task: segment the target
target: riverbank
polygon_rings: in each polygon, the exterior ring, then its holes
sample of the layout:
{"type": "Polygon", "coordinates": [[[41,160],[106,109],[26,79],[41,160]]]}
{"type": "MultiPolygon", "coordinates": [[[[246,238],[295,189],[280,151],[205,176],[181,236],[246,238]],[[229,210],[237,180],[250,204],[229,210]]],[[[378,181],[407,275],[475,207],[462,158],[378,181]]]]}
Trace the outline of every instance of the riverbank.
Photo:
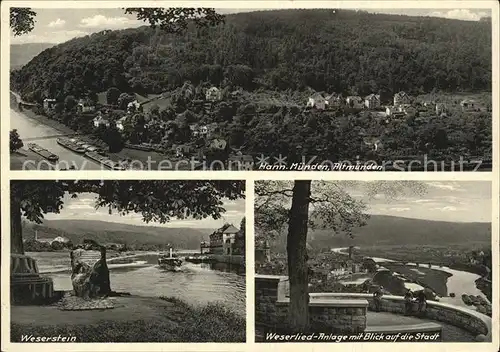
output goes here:
{"type": "Polygon", "coordinates": [[[38,165],[38,170],[52,170],[54,169],[53,165],[39,155],[25,148],[22,148],[17,151],[10,154],[10,170],[36,170],[36,167],[33,165],[38,165]]]}
{"type": "Polygon", "coordinates": [[[115,308],[99,310],[73,311],[60,310],[57,305],[43,306],[11,306],[11,342],[22,342],[22,336],[31,335],[35,337],[50,336],[60,336],[75,337],[77,342],[244,342],[246,334],[245,318],[239,316],[224,306],[217,304],[209,304],[203,307],[194,307],[176,298],[168,297],[151,298],[133,295],[110,298],[115,308]]]}
{"type": "MultiPolygon", "coordinates": [[[[142,170],[170,170],[174,169],[183,170],[189,170],[193,168],[191,160],[181,160],[168,155],[152,151],[147,151],[125,148],[116,153],[108,153],[108,158],[116,162],[127,160],[135,161],[130,166],[135,169],[142,170]]],[[[25,138],[42,137],[53,135],[73,135],[79,133],[58,121],[36,113],[28,108],[20,110],[15,102],[15,98],[11,93],[11,110],[21,117],[18,118],[25,118],[45,127],[51,132],[43,131],[39,134],[17,128],[21,139],[25,138]]],[[[30,161],[37,166],[39,157],[33,158],[15,156],[11,162],[11,169],[19,170],[26,161],[30,161]]],[[[89,144],[98,146],[106,150],[108,147],[103,141],[90,134],[75,137],[89,144]]],[[[60,158],[60,161],[64,161],[71,165],[75,158],[83,159],[90,162],[88,159],[70,152],[65,158],[60,158]]],[[[53,151],[51,147],[46,147],[50,150],[53,151]]],[[[11,122],[11,126],[17,125],[11,122]]]]}

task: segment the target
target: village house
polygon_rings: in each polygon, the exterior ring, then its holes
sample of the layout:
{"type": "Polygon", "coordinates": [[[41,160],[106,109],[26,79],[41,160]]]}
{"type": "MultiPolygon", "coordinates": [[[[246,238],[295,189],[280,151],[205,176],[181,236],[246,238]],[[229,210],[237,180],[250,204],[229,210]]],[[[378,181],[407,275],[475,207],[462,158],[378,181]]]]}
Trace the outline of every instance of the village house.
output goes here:
{"type": "Polygon", "coordinates": [[[95,128],[98,128],[100,126],[110,127],[110,123],[108,119],[104,118],[100,112],[99,112],[95,118],[93,120],[93,124],[95,128]]]}
{"type": "Polygon", "coordinates": [[[396,106],[397,106],[405,104],[410,104],[411,102],[411,98],[408,94],[403,91],[400,92],[395,94],[393,100],[393,105],[396,106]]]}
{"type": "Polygon", "coordinates": [[[350,108],[362,109],[364,105],[364,101],[361,97],[357,96],[349,96],[346,98],[346,102],[347,106],[352,107],[350,108]]]}
{"type": "Polygon", "coordinates": [[[67,237],[59,236],[55,238],[54,238],[51,243],[55,242],[59,242],[63,244],[67,244],[66,245],[70,243],[71,242],[67,237]]]}
{"type": "Polygon", "coordinates": [[[44,111],[51,111],[56,103],[56,99],[48,98],[47,98],[43,100],[43,107],[44,111]]]}
{"type": "Polygon", "coordinates": [[[369,94],[371,95],[366,96],[364,101],[365,105],[366,108],[371,109],[372,109],[380,107],[380,95],[373,94],[369,94]]]}
{"type": "Polygon", "coordinates": [[[268,241],[266,240],[262,240],[255,244],[255,262],[258,263],[263,263],[268,262],[271,260],[270,251],[270,246],[268,241]]]}
{"type": "Polygon", "coordinates": [[[342,106],[343,101],[341,96],[334,93],[330,94],[332,95],[329,95],[325,98],[326,102],[329,108],[336,108],[342,106]]]}
{"type": "Polygon", "coordinates": [[[138,111],[140,109],[141,105],[137,100],[135,100],[127,104],[127,111],[138,111]]]}
{"type": "Polygon", "coordinates": [[[120,131],[123,131],[124,129],[124,123],[129,117],[130,116],[126,115],[116,121],[115,124],[116,128],[120,131]]]}
{"type": "Polygon", "coordinates": [[[307,103],[307,107],[315,108],[321,110],[325,110],[326,108],[327,101],[326,100],[320,93],[315,93],[310,97],[309,98],[307,103]]]}
{"type": "Polygon", "coordinates": [[[460,104],[461,107],[464,112],[480,111],[478,104],[473,100],[466,99],[466,100],[461,101],[460,104]]]}
{"type": "Polygon", "coordinates": [[[232,255],[233,245],[235,241],[235,236],[240,231],[236,227],[231,224],[225,224],[224,226],[214,232],[210,236],[210,254],[228,255],[232,255]]]}
{"type": "Polygon", "coordinates": [[[84,99],[80,99],[77,106],[81,113],[89,113],[94,112],[96,108],[94,104],[93,104],[89,101],[84,99]]]}
{"type": "Polygon", "coordinates": [[[445,104],[443,103],[437,103],[435,107],[435,112],[437,116],[442,116],[447,114],[447,108],[445,104]]]}
{"type": "Polygon", "coordinates": [[[216,87],[212,87],[206,90],[205,97],[207,101],[218,101],[222,99],[222,94],[221,90],[216,87]]]}

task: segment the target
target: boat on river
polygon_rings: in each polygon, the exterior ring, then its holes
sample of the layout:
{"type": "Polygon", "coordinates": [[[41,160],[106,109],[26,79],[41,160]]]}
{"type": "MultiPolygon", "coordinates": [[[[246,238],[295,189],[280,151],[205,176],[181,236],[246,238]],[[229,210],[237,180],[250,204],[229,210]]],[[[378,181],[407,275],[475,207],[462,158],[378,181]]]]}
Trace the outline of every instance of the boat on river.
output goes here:
{"type": "Polygon", "coordinates": [[[56,162],[60,159],[59,158],[56,154],[52,153],[46,149],[34,143],[30,143],[27,145],[30,150],[48,160],[52,162],[56,162]]]}
{"type": "Polygon", "coordinates": [[[173,254],[172,248],[170,248],[170,250],[169,254],[161,253],[158,254],[158,264],[161,269],[169,271],[179,271],[182,264],[182,259],[173,254]]]}
{"type": "Polygon", "coordinates": [[[58,144],[76,153],[80,154],[84,154],[86,151],[86,149],[71,141],[70,139],[66,138],[58,138],[56,141],[58,144]]]}
{"type": "Polygon", "coordinates": [[[108,168],[114,170],[125,170],[125,169],[121,164],[117,163],[106,157],[96,152],[87,152],[83,155],[86,157],[108,168]]]}
{"type": "Polygon", "coordinates": [[[144,143],[140,144],[137,144],[125,143],[125,147],[131,149],[139,150],[144,151],[152,151],[153,149],[153,147],[149,144],[144,143]]]}

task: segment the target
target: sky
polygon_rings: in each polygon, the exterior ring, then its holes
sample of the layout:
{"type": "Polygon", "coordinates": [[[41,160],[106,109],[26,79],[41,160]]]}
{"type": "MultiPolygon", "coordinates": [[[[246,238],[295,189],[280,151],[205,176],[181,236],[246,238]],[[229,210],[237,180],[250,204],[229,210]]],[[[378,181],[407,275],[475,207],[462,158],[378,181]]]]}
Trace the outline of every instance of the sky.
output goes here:
{"type": "Polygon", "coordinates": [[[371,214],[399,216],[409,218],[443,221],[458,222],[491,222],[492,214],[492,193],[491,182],[476,181],[448,182],[443,182],[425,182],[427,185],[426,193],[422,196],[412,195],[406,195],[395,200],[389,200],[382,194],[377,195],[374,199],[367,199],[365,195],[359,190],[348,190],[348,193],[354,197],[363,200],[368,206],[368,212],[371,214]]]}
{"type": "MultiPolygon", "coordinates": [[[[61,43],[76,37],[82,36],[108,29],[120,29],[138,27],[145,23],[137,20],[134,15],[125,15],[123,9],[38,9],[34,8],[33,11],[37,12],[35,28],[30,34],[14,37],[11,32],[11,44],[36,43],[61,43]]],[[[488,9],[363,9],[370,12],[397,14],[403,14],[415,16],[429,16],[474,21],[476,21],[485,16],[491,16],[491,11],[488,9]]],[[[246,12],[260,10],[265,10],[261,9],[215,9],[220,13],[226,14],[240,12],[246,12]]]]}
{"type": "Polygon", "coordinates": [[[67,195],[63,198],[64,206],[59,214],[49,213],[45,215],[45,219],[50,220],[66,220],[70,219],[115,222],[123,224],[127,224],[141,226],[151,226],[170,227],[175,228],[182,227],[210,229],[216,229],[222,227],[226,222],[234,224],[238,229],[242,219],[245,215],[245,199],[233,200],[223,200],[223,206],[227,211],[222,214],[222,218],[215,220],[211,218],[207,218],[202,220],[186,219],[182,220],[174,219],[165,224],[153,223],[143,223],[141,214],[132,213],[125,216],[117,214],[109,214],[108,208],[103,208],[95,209],[96,194],[82,193],[76,198],[72,198],[67,195]]]}

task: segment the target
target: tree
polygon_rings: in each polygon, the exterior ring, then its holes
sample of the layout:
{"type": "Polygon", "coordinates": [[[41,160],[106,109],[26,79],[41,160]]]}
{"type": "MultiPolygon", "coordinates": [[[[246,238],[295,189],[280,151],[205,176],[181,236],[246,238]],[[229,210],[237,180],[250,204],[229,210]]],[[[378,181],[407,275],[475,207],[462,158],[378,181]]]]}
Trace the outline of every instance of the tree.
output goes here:
{"type": "Polygon", "coordinates": [[[34,28],[36,12],[33,11],[29,8],[10,8],[10,26],[13,31],[15,36],[19,36],[31,32],[34,28]]]}
{"type": "Polygon", "coordinates": [[[152,222],[165,223],[174,218],[184,218],[189,217],[200,219],[208,217],[219,218],[224,211],[222,198],[235,199],[244,197],[244,181],[131,181],[127,180],[117,181],[68,181],[11,181],[11,253],[23,254],[22,217],[36,223],[41,223],[45,214],[50,212],[58,214],[64,205],[63,196],[68,193],[74,198],[80,193],[88,192],[97,194],[96,207],[108,207],[110,214],[114,211],[120,214],[135,213],[141,214],[144,222],[148,223],[152,222]]]}
{"type": "Polygon", "coordinates": [[[106,100],[108,105],[118,105],[118,100],[121,94],[119,89],[115,87],[110,87],[106,92],[106,100]]]}
{"type": "MultiPolygon", "coordinates": [[[[224,16],[216,13],[215,9],[207,8],[124,8],[125,14],[135,14],[137,19],[147,23],[154,28],[159,28],[164,31],[172,33],[179,33],[187,29],[189,21],[192,21],[199,27],[215,26],[224,22],[224,16]]],[[[22,35],[31,32],[34,28],[36,12],[29,8],[10,8],[10,26],[16,36],[22,35]]]]}
{"type": "Polygon", "coordinates": [[[66,97],[64,101],[64,106],[66,110],[66,111],[70,111],[74,109],[76,107],[77,103],[77,102],[74,96],[70,95],[66,97]]]}
{"type": "Polygon", "coordinates": [[[10,131],[10,152],[12,153],[16,151],[24,146],[24,144],[20,138],[19,133],[18,135],[17,129],[14,129],[10,131]]]}
{"type": "Polygon", "coordinates": [[[425,186],[421,183],[409,181],[379,181],[362,183],[351,181],[341,181],[335,182],[299,180],[295,181],[260,181],[255,183],[255,226],[260,227],[259,232],[274,234],[279,233],[288,225],[287,244],[287,261],[290,289],[289,328],[294,331],[307,331],[309,327],[308,309],[309,301],[308,282],[308,267],[307,238],[308,228],[318,226],[331,229],[334,234],[343,234],[352,237],[354,229],[365,225],[368,218],[366,211],[366,205],[361,201],[354,199],[346,192],[346,188],[362,188],[367,197],[373,197],[378,194],[383,194],[388,197],[396,197],[409,192],[416,193],[425,192],[425,186]]]}

